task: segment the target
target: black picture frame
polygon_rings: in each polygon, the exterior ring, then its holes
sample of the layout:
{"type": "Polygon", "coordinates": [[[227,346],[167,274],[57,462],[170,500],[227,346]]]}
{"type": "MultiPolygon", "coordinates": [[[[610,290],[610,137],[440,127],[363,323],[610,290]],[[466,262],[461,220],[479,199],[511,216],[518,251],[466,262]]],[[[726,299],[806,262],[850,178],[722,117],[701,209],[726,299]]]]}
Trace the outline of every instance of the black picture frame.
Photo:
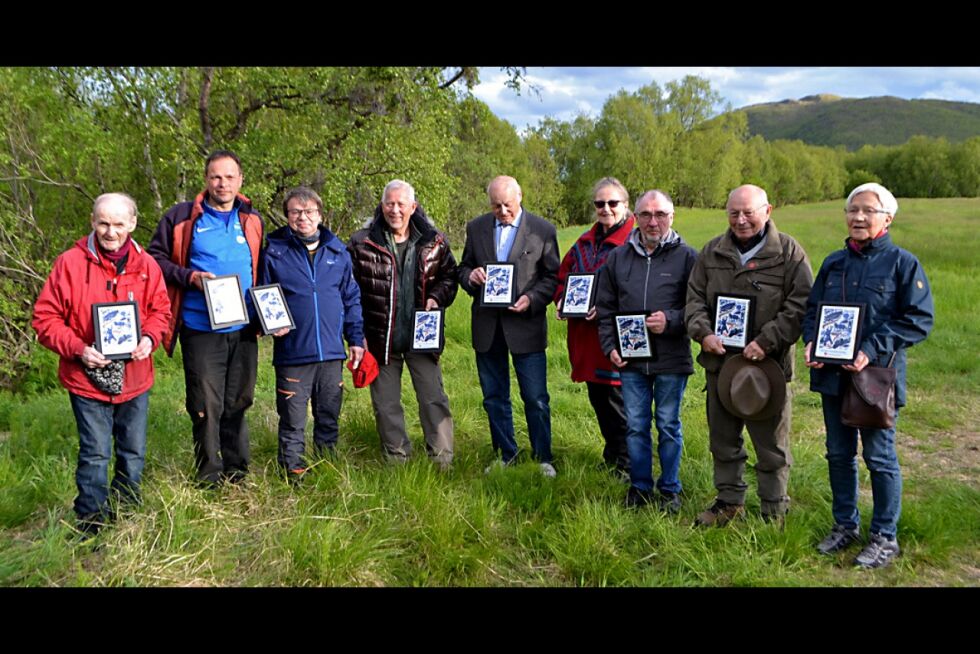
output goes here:
{"type": "Polygon", "coordinates": [[[239,275],[231,274],[202,279],[210,326],[212,330],[217,330],[250,323],[248,313],[239,275]]]}
{"type": "Polygon", "coordinates": [[[415,310],[413,314],[413,322],[410,351],[414,353],[424,353],[437,354],[442,352],[445,346],[445,308],[438,308],[431,310],[415,310]]]}
{"type": "Polygon", "coordinates": [[[94,347],[106,358],[111,360],[124,359],[131,359],[133,350],[137,347],[141,338],[141,328],[138,303],[134,301],[123,301],[119,302],[97,303],[92,304],[92,317],[95,336],[94,347]]]}
{"type": "Polygon", "coordinates": [[[655,340],[646,326],[645,321],[650,312],[642,311],[633,311],[631,312],[619,312],[614,315],[614,324],[616,332],[616,348],[621,358],[625,361],[648,361],[657,359],[655,340]]]}
{"type": "Polygon", "coordinates": [[[713,333],[720,338],[726,350],[736,352],[742,351],[754,338],[753,328],[757,298],[755,295],[732,293],[720,293],[715,296],[714,305],[713,333]]]}
{"type": "Polygon", "coordinates": [[[560,317],[565,319],[584,318],[594,307],[595,302],[597,274],[593,272],[589,273],[573,273],[568,275],[562,297],[562,306],[558,313],[560,317]]]}
{"type": "Polygon", "coordinates": [[[842,365],[852,363],[858,354],[861,341],[862,325],[866,309],[864,303],[830,302],[819,302],[817,310],[817,328],[810,356],[810,360],[828,364],[842,365]]]}
{"type": "Polygon", "coordinates": [[[296,325],[281,287],[279,283],[250,287],[249,292],[264,335],[269,335],[284,328],[295,329],[296,325]]]}
{"type": "Polygon", "coordinates": [[[480,292],[480,306],[487,308],[506,308],[511,306],[515,303],[516,264],[504,262],[489,262],[483,265],[487,278],[480,292]]]}

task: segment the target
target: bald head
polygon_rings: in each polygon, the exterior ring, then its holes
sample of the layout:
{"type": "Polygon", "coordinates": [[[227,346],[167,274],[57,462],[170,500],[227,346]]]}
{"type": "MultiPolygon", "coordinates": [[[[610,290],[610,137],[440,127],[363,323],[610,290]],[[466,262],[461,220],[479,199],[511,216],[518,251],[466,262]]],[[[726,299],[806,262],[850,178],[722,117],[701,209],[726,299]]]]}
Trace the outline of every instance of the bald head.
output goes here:
{"type": "Polygon", "coordinates": [[[521,188],[514,177],[504,176],[498,176],[492,180],[487,189],[488,196],[492,212],[501,223],[510,224],[515,220],[520,210],[522,199],[521,188]]]}
{"type": "Polygon", "coordinates": [[[747,184],[734,189],[729,196],[726,208],[730,226],[736,238],[743,243],[748,241],[764,230],[770,218],[772,207],[768,202],[767,194],[763,189],[755,185],[747,184]]]}
{"type": "Polygon", "coordinates": [[[520,186],[515,178],[508,176],[498,176],[493,179],[488,186],[487,190],[488,196],[491,196],[496,192],[506,189],[511,191],[519,195],[523,194],[520,186]]]}
{"type": "Polygon", "coordinates": [[[92,216],[98,215],[102,212],[130,216],[135,220],[137,209],[135,201],[128,195],[124,193],[105,193],[96,198],[93,205],[92,216]]]}
{"type": "Polygon", "coordinates": [[[768,204],[768,198],[765,190],[758,186],[750,184],[746,184],[733,189],[730,193],[728,198],[729,204],[737,196],[740,198],[748,198],[756,204],[768,204]]]}
{"type": "Polygon", "coordinates": [[[109,193],[98,196],[94,203],[91,220],[92,228],[100,246],[106,251],[111,252],[116,251],[125,244],[131,232],[135,229],[137,220],[136,213],[136,202],[129,196],[122,193],[109,193]]]}

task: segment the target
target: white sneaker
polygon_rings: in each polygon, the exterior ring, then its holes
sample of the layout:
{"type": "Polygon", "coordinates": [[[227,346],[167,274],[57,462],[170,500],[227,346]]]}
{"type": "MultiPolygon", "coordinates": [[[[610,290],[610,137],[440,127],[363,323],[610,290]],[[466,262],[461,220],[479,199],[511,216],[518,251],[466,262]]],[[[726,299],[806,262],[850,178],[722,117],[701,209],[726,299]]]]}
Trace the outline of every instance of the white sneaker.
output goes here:
{"type": "Polygon", "coordinates": [[[556,470],[551,463],[544,462],[539,465],[542,474],[546,477],[551,478],[556,478],[557,474],[556,470]]]}

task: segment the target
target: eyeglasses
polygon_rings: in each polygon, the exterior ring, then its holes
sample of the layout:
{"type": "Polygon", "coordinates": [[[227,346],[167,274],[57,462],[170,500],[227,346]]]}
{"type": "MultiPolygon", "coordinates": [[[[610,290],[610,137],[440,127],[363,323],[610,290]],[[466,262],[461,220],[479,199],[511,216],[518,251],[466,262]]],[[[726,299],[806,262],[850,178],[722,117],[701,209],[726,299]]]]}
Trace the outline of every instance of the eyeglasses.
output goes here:
{"type": "Polygon", "coordinates": [[[649,222],[652,218],[656,218],[659,221],[665,221],[673,215],[673,212],[656,211],[656,212],[643,211],[636,214],[637,218],[645,222],[649,222]]]}
{"type": "Polygon", "coordinates": [[[849,216],[855,216],[863,213],[870,217],[876,214],[889,214],[887,211],[870,207],[850,207],[845,210],[845,214],[849,216]]]}
{"type": "Polygon", "coordinates": [[[287,216],[290,218],[297,218],[301,215],[304,215],[308,218],[312,218],[316,217],[319,213],[319,208],[309,208],[307,209],[291,209],[287,211],[287,216]]]}
{"type": "Polygon", "coordinates": [[[737,220],[741,214],[743,216],[748,220],[752,219],[758,211],[768,206],[768,204],[763,204],[753,209],[747,210],[729,210],[727,213],[728,217],[733,220],[737,220]]]}
{"type": "Polygon", "coordinates": [[[610,200],[606,201],[600,200],[594,200],[593,204],[596,209],[601,209],[605,206],[608,205],[610,209],[614,209],[624,202],[623,200],[610,200]]]}

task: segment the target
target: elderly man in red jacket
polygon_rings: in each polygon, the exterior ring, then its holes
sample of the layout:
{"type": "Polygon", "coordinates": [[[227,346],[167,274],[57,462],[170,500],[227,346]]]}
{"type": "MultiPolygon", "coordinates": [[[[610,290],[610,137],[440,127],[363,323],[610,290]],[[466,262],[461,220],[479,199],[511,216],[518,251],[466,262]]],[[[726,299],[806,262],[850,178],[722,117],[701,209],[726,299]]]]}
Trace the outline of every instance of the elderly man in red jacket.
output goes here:
{"type": "Polygon", "coordinates": [[[101,194],[94,202],[91,233],[57,258],[35,305],[33,325],[40,343],[60,355],[59,378],[69,395],[79,433],[80,444],[76,477],[78,492],[74,505],[81,532],[94,534],[115,514],[109,497],[111,489],[115,499],[138,504],[140,497],[140,483],[144,464],[149,389],[154,383],[152,352],[165,338],[171,316],[170,303],[159,265],[129,236],[137,224],[135,201],[123,193],[101,194]],[[97,331],[93,316],[93,304],[133,302],[135,307],[110,307],[99,313],[103,321],[97,331]],[[108,466],[114,444],[116,456],[115,469],[110,488],[108,481],[108,466]],[[127,357],[126,339],[136,344],[127,357]],[[114,314],[120,324],[109,326],[114,314]]]}

